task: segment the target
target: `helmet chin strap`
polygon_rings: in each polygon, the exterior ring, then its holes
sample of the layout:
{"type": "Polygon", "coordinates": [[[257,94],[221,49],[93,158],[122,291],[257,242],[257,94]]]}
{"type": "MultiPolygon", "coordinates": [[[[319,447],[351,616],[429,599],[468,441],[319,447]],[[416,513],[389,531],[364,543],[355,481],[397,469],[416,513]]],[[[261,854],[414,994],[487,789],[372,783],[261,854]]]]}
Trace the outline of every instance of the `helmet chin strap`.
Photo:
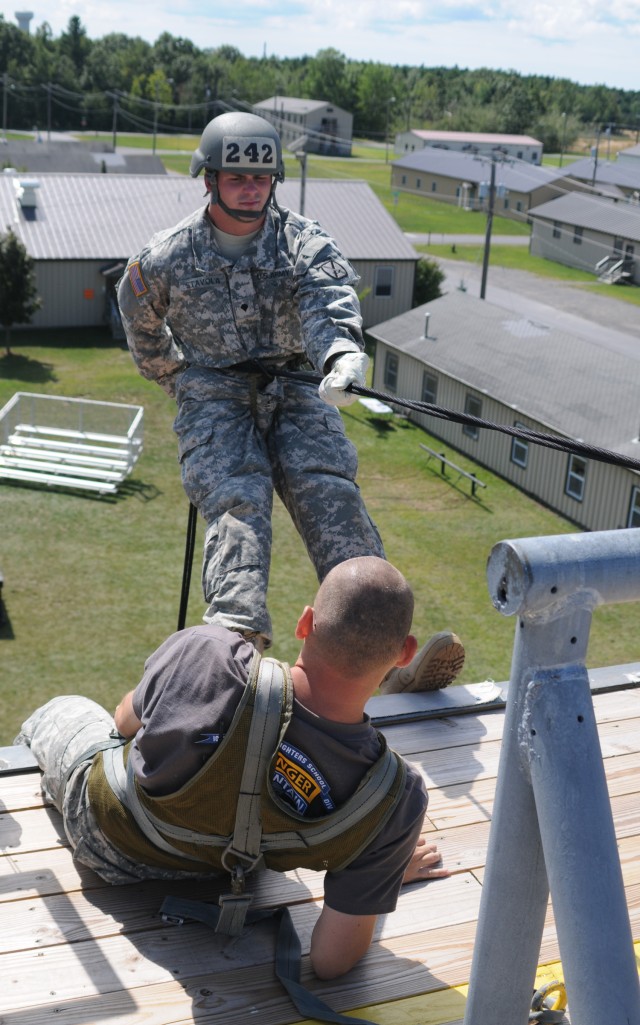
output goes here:
{"type": "Polygon", "coordinates": [[[246,223],[259,220],[263,217],[267,207],[271,201],[271,196],[260,210],[255,211],[243,210],[235,210],[229,207],[218,194],[216,203],[225,213],[236,220],[246,223]]]}

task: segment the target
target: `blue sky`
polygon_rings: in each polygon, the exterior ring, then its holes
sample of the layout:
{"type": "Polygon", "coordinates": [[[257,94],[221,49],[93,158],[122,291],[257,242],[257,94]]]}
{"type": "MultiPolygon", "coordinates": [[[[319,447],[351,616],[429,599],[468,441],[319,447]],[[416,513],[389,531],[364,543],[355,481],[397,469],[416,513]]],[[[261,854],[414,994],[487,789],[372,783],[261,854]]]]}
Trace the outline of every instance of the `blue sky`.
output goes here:
{"type": "MultiPolygon", "coordinates": [[[[78,15],[92,40],[115,31],[153,41],[164,31],[193,40],[199,48],[234,45],[246,56],[276,55],[283,57],[314,55],[321,49],[332,46],[349,58],[395,64],[472,68],[483,67],[568,78],[581,84],[599,84],[640,91],[640,0],[532,0],[528,5],[519,0],[354,0],[208,0],[104,0],[49,0],[40,8],[37,3],[17,8],[33,10],[32,31],[47,20],[56,36],[65,28],[71,15],[78,15]]],[[[6,21],[14,21],[16,3],[2,9],[6,21]]]]}

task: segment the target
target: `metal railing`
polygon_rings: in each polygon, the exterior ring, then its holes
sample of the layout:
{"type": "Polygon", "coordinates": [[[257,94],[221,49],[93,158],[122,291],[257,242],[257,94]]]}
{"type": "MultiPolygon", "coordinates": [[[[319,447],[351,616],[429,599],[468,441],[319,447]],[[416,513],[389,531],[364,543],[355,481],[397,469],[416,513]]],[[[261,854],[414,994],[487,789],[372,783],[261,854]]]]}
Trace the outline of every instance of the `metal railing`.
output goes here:
{"type": "Polygon", "coordinates": [[[503,541],[493,548],[486,571],[493,605],[505,615],[518,615],[495,800],[464,1025],[527,1025],[549,895],[552,901],[571,1018],[578,1025],[640,1025],[640,990],[622,874],[585,660],[593,610],[599,605],[640,600],[640,530],[632,529],[503,541]]]}

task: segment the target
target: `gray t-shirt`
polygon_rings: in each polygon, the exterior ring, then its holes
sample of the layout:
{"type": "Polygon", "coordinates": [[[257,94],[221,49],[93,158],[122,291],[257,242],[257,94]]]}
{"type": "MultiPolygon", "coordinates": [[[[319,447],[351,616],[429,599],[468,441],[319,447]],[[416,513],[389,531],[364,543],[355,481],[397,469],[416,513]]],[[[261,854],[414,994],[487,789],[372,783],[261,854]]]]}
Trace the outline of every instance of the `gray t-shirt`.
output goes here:
{"type": "MultiPolygon", "coordinates": [[[[143,724],[130,751],[137,778],[150,794],[158,796],[175,792],[192,777],[215,750],[228,729],[247,682],[255,648],[240,636],[220,626],[196,626],[170,636],[146,662],[144,674],[133,695],[133,709],[143,724]]],[[[307,802],[304,789],[291,787],[286,774],[275,771],[272,782],[280,797],[289,801],[296,812],[313,816],[325,814],[349,798],[381,752],[377,734],[367,715],[357,724],[338,723],[315,714],[294,699],[292,720],[280,745],[279,760],[304,767],[305,777],[314,779],[314,800],[307,802]]],[[[420,775],[409,767],[405,792],[390,819],[378,836],[345,870],[325,874],[325,902],[334,909],[349,914],[380,914],[394,911],[403,874],[417,842],[428,801],[420,775]]]]}

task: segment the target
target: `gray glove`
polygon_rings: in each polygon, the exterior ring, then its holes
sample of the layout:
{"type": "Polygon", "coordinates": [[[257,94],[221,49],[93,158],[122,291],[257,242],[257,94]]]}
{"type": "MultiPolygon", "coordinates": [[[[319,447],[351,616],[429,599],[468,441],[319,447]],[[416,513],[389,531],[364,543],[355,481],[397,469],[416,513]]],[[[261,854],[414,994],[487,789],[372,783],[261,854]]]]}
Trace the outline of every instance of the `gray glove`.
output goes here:
{"type": "Polygon", "coordinates": [[[366,381],[366,372],[369,362],[369,358],[364,352],[348,352],[339,356],[328,373],[319,385],[319,395],[327,404],[338,407],[348,406],[357,400],[358,395],[345,391],[351,383],[364,388],[366,381]]]}

